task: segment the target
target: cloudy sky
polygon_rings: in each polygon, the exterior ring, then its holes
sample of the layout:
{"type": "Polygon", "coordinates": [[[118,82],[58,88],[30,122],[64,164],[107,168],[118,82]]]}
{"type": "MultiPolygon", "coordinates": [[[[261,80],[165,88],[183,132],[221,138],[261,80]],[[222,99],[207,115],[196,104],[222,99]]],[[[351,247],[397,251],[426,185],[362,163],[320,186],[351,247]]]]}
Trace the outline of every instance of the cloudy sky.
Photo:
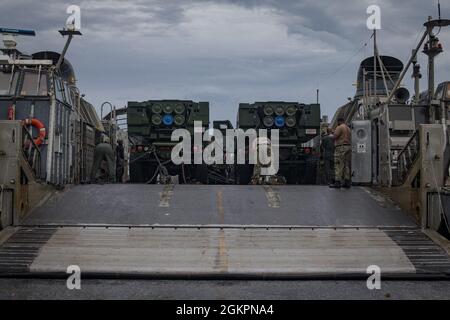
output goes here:
{"type": "MultiPolygon", "coordinates": [[[[112,0],[63,1],[49,0],[3,0],[0,15],[0,24],[4,27],[30,28],[38,31],[35,38],[20,38],[20,50],[30,53],[45,50],[61,51],[64,41],[57,31],[65,25],[67,5],[74,4],[80,5],[83,36],[74,40],[68,52],[68,58],[75,67],[79,87],[89,101],[98,106],[104,101],[109,101],[119,107],[131,100],[166,99],[187,99],[210,102],[212,119],[230,119],[234,123],[239,102],[275,100],[315,102],[316,88],[319,88],[323,114],[333,115],[336,109],[345,102],[347,97],[353,96],[357,69],[362,58],[372,55],[372,45],[369,41],[371,33],[366,27],[366,8],[372,3],[381,7],[381,29],[378,33],[380,53],[395,56],[406,63],[412,48],[417,42],[428,14],[437,17],[437,0],[344,0],[217,0],[213,1],[137,0],[124,1],[112,0]]],[[[437,58],[437,81],[450,80],[450,52],[445,52],[437,58]]],[[[445,48],[450,46],[450,27],[438,34],[445,48]]],[[[450,2],[442,0],[442,17],[450,18],[450,2]]],[[[422,73],[426,74],[426,57],[420,53],[419,61],[422,66],[422,73]]],[[[411,89],[410,72],[403,83],[411,89]]],[[[424,90],[426,81],[424,76],[421,85],[424,90]]]]}

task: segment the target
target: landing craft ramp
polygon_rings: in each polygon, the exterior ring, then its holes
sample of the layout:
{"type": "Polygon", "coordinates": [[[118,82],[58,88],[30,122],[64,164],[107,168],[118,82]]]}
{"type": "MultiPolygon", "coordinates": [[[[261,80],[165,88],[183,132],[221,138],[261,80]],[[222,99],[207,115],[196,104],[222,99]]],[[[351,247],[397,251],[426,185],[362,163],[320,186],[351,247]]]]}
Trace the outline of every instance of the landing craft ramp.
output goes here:
{"type": "Polygon", "coordinates": [[[24,225],[130,225],[154,225],[158,224],[185,225],[254,225],[351,226],[415,226],[414,221],[393,204],[368,188],[356,187],[349,190],[335,190],[324,186],[288,185],[279,186],[197,185],[157,185],[135,184],[109,184],[107,185],[79,185],[56,195],[39,207],[24,221],[24,225]]]}
{"type": "Polygon", "coordinates": [[[29,216],[0,247],[0,275],[66,276],[67,265],[79,265],[84,277],[113,276],[133,277],[222,278],[256,278],[367,277],[367,266],[378,265],[384,277],[450,276],[450,260],[447,254],[424,234],[409,217],[394,205],[370,189],[355,187],[350,190],[333,190],[323,186],[213,186],[191,185],[117,185],[76,186],[49,199],[29,216]]]}

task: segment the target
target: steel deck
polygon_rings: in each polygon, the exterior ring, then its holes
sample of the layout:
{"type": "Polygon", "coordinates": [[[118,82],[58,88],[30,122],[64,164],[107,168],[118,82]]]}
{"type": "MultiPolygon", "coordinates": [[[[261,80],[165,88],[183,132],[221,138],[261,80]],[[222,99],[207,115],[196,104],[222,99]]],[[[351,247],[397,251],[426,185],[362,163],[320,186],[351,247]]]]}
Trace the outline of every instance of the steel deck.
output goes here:
{"type": "Polygon", "coordinates": [[[84,277],[102,277],[197,278],[247,278],[254,279],[346,277],[367,277],[367,266],[379,265],[383,277],[450,276],[450,258],[419,230],[412,227],[392,228],[262,228],[248,227],[244,228],[132,227],[84,227],[21,227],[0,249],[0,276],[24,275],[65,277],[68,265],[78,265],[84,277]]]}
{"type": "Polygon", "coordinates": [[[24,225],[74,225],[105,224],[120,225],[191,224],[207,225],[214,224],[247,225],[292,225],[315,226],[415,226],[414,221],[394,205],[368,188],[356,187],[349,190],[337,190],[322,186],[268,186],[206,185],[167,185],[111,184],[109,185],[82,185],[76,186],[55,196],[38,208],[25,220],[24,225]]]}
{"type": "Polygon", "coordinates": [[[33,212],[9,239],[0,246],[0,275],[65,276],[68,265],[78,265],[85,277],[106,277],[110,276],[164,278],[306,278],[367,277],[367,266],[379,265],[383,277],[450,276],[450,260],[445,251],[431,241],[406,214],[389,201],[370,189],[358,187],[347,190],[335,190],[322,186],[213,186],[191,185],[114,185],[76,186],[52,197],[33,212]]]}

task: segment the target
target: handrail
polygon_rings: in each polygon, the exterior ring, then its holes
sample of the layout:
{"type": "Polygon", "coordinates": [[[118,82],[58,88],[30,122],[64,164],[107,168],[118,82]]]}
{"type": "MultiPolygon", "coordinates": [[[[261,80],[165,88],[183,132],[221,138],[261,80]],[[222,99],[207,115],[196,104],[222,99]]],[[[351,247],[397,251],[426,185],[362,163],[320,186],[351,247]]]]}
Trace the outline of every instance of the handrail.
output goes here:
{"type": "Polygon", "coordinates": [[[27,161],[36,177],[40,177],[41,161],[41,153],[39,147],[35,142],[29,130],[23,125],[23,139],[22,143],[23,149],[23,154],[26,160],[27,161]]]}
{"type": "Polygon", "coordinates": [[[398,155],[397,160],[398,167],[397,174],[397,183],[401,184],[405,181],[407,176],[415,161],[419,153],[420,146],[419,131],[418,128],[410,138],[405,146],[398,155]]]}

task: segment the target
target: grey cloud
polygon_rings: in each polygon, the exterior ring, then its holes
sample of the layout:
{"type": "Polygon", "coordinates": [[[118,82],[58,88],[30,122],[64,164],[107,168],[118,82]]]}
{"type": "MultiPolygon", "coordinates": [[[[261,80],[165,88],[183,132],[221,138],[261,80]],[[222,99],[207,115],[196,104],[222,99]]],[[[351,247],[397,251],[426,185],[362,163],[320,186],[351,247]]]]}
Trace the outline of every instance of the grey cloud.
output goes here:
{"type": "MultiPolygon", "coordinates": [[[[67,55],[76,69],[80,88],[96,106],[107,99],[121,107],[129,100],[176,98],[211,101],[212,117],[235,120],[238,103],[273,99],[310,102],[315,100],[315,89],[320,87],[323,112],[330,115],[354,93],[353,87],[359,62],[372,53],[371,43],[363,50],[357,51],[371,34],[365,27],[366,7],[371,3],[379,4],[382,10],[382,29],[379,33],[380,52],[394,55],[406,62],[421,26],[428,15],[436,16],[437,11],[434,2],[419,0],[338,1],[334,0],[258,0],[213,0],[179,1],[163,0],[145,1],[81,0],[83,37],[74,40],[67,55]],[[206,21],[212,14],[217,21],[206,21]]],[[[49,49],[60,51],[65,42],[57,32],[65,23],[67,5],[77,2],[50,0],[35,1],[17,0],[3,0],[0,16],[1,26],[32,28],[37,29],[38,35],[35,39],[21,39],[21,49],[32,52],[49,49]]],[[[438,72],[437,81],[442,81],[450,72],[449,60],[445,51],[437,60],[438,72]]],[[[439,36],[446,47],[450,44],[449,31],[442,31],[439,36]]],[[[442,16],[450,16],[450,5],[442,3],[442,16]]],[[[424,55],[420,55],[420,61],[426,74],[424,55]]],[[[411,85],[408,75],[405,84],[411,85]]]]}

